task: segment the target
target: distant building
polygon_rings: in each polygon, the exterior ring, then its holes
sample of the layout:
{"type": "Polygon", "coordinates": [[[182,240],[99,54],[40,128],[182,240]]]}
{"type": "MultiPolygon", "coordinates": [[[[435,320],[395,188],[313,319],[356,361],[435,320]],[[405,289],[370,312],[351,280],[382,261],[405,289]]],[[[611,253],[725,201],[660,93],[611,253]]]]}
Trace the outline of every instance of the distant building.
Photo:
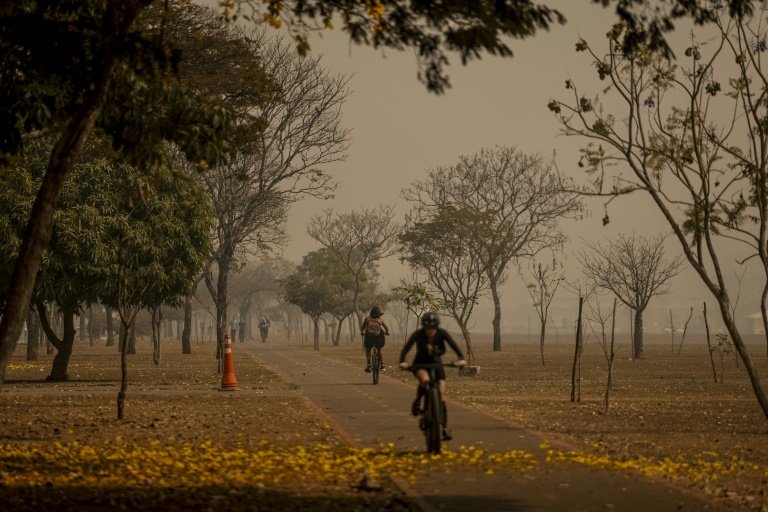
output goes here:
{"type": "Polygon", "coordinates": [[[761,312],[757,312],[747,316],[749,332],[753,334],[765,334],[765,331],[761,312]]]}

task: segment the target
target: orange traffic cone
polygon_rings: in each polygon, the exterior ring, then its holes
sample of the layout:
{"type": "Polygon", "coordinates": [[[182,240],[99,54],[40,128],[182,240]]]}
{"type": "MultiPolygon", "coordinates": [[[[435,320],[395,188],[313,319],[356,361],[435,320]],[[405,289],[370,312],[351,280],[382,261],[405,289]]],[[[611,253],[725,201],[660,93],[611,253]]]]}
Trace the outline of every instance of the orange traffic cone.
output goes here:
{"type": "Polygon", "coordinates": [[[232,345],[230,341],[230,335],[225,333],[224,350],[224,368],[221,385],[222,390],[236,390],[238,386],[237,379],[234,370],[234,366],[232,350],[232,345]]]}

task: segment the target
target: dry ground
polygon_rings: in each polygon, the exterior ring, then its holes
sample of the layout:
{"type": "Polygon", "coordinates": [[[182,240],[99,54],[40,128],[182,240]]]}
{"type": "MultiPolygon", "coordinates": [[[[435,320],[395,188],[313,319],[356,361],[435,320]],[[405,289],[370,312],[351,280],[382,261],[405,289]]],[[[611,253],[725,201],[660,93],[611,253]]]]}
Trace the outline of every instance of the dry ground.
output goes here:
{"type": "Polygon", "coordinates": [[[285,384],[244,355],[235,362],[241,389],[234,392],[221,391],[212,346],[194,347],[195,355],[181,356],[178,343],[165,342],[163,360],[158,368],[152,364],[148,342],[139,342],[139,354],[129,357],[129,384],[124,421],[116,420],[116,398],[119,385],[119,356],[115,348],[89,347],[87,343],[76,343],[69,369],[70,383],[46,383],[52,356],[43,354],[37,362],[25,361],[25,346],[19,346],[7,373],[7,379],[0,393],[0,501],[3,512],[27,510],[160,510],[167,512],[186,510],[362,510],[403,511],[411,508],[398,489],[386,479],[369,479],[359,486],[367,471],[359,456],[347,448],[293,386],[285,384]]]}
{"type": "MultiPolygon", "coordinates": [[[[723,383],[714,383],[705,337],[688,334],[679,356],[672,353],[669,336],[648,336],[643,359],[631,361],[628,339],[617,339],[613,385],[607,414],[602,408],[608,366],[602,348],[596,341],[587,341],[581,361],[581,403],[575,404],[570,401],[574,347],[563,339],[545,346],[545,367],[541,365],[538,343],[528,342],[526,336],[504,337],[501,352],[492,352],[488,336],[475,339],[476,365],[481,368],[478,377],[461,377],[449,373],[449,398],[539,432],[552,441],[565,443],[588,453],[607,454],[619,461],[645,457],[662,467],[666,457],[671,459],[666,477],[713,495],[724,497],[749,509],[768,511],[768,421],[759,407],[742,365],[737,368],[734,353],[725,360],[723,383]],[[711,461],[702,469],[687,469],[685,465],[696,460],[711,461]]],[[[322,349],[326,355],[361,364],[364,360],[359,346],[342,345],[322,349]]],[[[768,362],[765,345],[755,341],[750,347],[752,357],[768,390],[768,362]]],[[[384,354],[387,365],[396,363],[403,340],[389,340],[384,354]]],[[[413,378],[406,372],[390,371],[390,375],[405,381],[413,378]]],[[[718,373],[721,362],[716,358],[718,373]]]]}
{"type": "MultiPolygon", "coordinates": [[[[281,510],[409,510],[409,504],[389,481],[360,486],[363,476],[377,470],[364,462],[367,456],[346,447],[292,386],[284,383],[243,355],[235,361],[242,390],[221,393],[211,346],[196,346],[194,356],[180,356],[177,342],[166,341],[161,366],[153,366],[147,343],[139,343],[139,354],[130,358],[130,383],[125,421],[115,420],[119,364],[116,350],[77,343],[70,366],[71,383],[45,383],[52,356],[42,354],[39,362],[25,362],[23,345],[19,347],[0,395],[0,499],[4,510],[38,510],[54,506],[66,510],[144,509],[171,512],[184,509],[281,510]]],[[[551,441],[565,443],[586,454],[609,455],[614,460],[645,460],[662,468],[664,477],[724,498],[746,509],[768,512],[768,422],[760,410],[742,368],[737,368],[733,355],[725,362],[724,382],[714,384],[704,339],[689,334],[680,356],[673,355],[665,338],[649,338],[644,359],[631,361],[626,341],[619,340],[610,408],[606,414],[602,407],[607,365],[600,346],[588,341],[582,358],[581,404],[569,401],[573,347],[563,341],[546,346],[546,366],[541,366],[537,345],[526,342],[526,337],[504,338],[502,352],[492,353],[488,340],[478,336],[476,350],[477,377],[449,376],[449,398],[540,432],[551,441]]],[[[327,357],[349,361],[362,369],[363,355],[358,343],[334,347],[323,341],[321,351],[327,357]]],[[[768,363],[763,345],[752,346],[753,358],[768,386],[768,363]]],[[[385,362],[392,364],[403,342],[389,339],[385,362]]],[[[398,379],[409,380],[406,372],[389,372],[398,379]]],[[[397,465],[398,461],[381,457],[382,464],[397,465]]]]}

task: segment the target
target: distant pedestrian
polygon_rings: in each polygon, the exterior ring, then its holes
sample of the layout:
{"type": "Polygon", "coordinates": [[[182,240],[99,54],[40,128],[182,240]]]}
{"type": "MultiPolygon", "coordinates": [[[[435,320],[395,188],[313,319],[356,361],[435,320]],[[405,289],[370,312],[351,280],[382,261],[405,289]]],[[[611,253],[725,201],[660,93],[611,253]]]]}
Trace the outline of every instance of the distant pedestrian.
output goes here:
{"type": "Polygon", "coordinates": [[[262,317],[259,323],[259,327],[262,343],[266,343],[269,331],[271,324],[267,317],[262,317]]]}
{"type": "Polygon", "coordinates": [[[240,343],[244,343],[245,339],[245,322],[241,319],[238,324],[238,331],[239,339],[240,343]]]}
{"type": "Polygon", "coordinates": [[[230,329],[231,339],[233,342],[237,339],[238,325],[238,321],[236,320],[232,320],[230,329]]]}

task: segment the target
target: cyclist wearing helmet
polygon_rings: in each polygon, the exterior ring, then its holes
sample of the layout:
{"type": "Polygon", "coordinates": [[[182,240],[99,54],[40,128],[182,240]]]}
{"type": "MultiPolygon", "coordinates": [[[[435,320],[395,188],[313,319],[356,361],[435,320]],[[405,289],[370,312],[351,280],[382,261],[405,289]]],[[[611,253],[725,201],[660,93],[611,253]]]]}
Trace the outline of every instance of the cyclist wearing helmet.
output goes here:
{"type": "MultiPolygon", "coordinates": [[[[433,312],[427,312],[421,318],[421,328],[417,330],[409,337],[400,354],[400,367],[406,369],[410,367],[409,363],[405,362],[406,356],[412,347],[416,344],[416,354],[412,364],[416,365],[423,364],[441,364],[441,356],[446,352],[446,342],[458,357],[457,365],[462,366],[466,364],[462,351],[451,336],[446,330],[439,328],[439,316],[433,312]]],[[[421,401],[425,391],[425,387],[429,380],[429,372],[425,369],[419,369],[413,372],[419,382],[416,398],[413,403],[411,409],[412,415],[417,416],[421,410],[421,401]]],[[[443,367],[439,366],[435,371],[441,396],[445,397],[445,372],[443,367]]],[[[442,436],[444,440],[450,440],[452,436],[447,426],[447,412],[445,407],[442,412],[443,428],[442,436]]]]}
{"type": "Polygon", "coordinates": [[[365,368],[365,372],[371,372],[371,350],[375,347],[378,353],[381,371],[384,371],[383,350],[385,343],[385,335],[389,335],[389,328],[382,318],[383,312],[379,306],[373,306],[369,315],[363,321],[361,328],[361,333],[364,337],[364,345],[366,352],[366,356],[367,364],[365,368]]]}

